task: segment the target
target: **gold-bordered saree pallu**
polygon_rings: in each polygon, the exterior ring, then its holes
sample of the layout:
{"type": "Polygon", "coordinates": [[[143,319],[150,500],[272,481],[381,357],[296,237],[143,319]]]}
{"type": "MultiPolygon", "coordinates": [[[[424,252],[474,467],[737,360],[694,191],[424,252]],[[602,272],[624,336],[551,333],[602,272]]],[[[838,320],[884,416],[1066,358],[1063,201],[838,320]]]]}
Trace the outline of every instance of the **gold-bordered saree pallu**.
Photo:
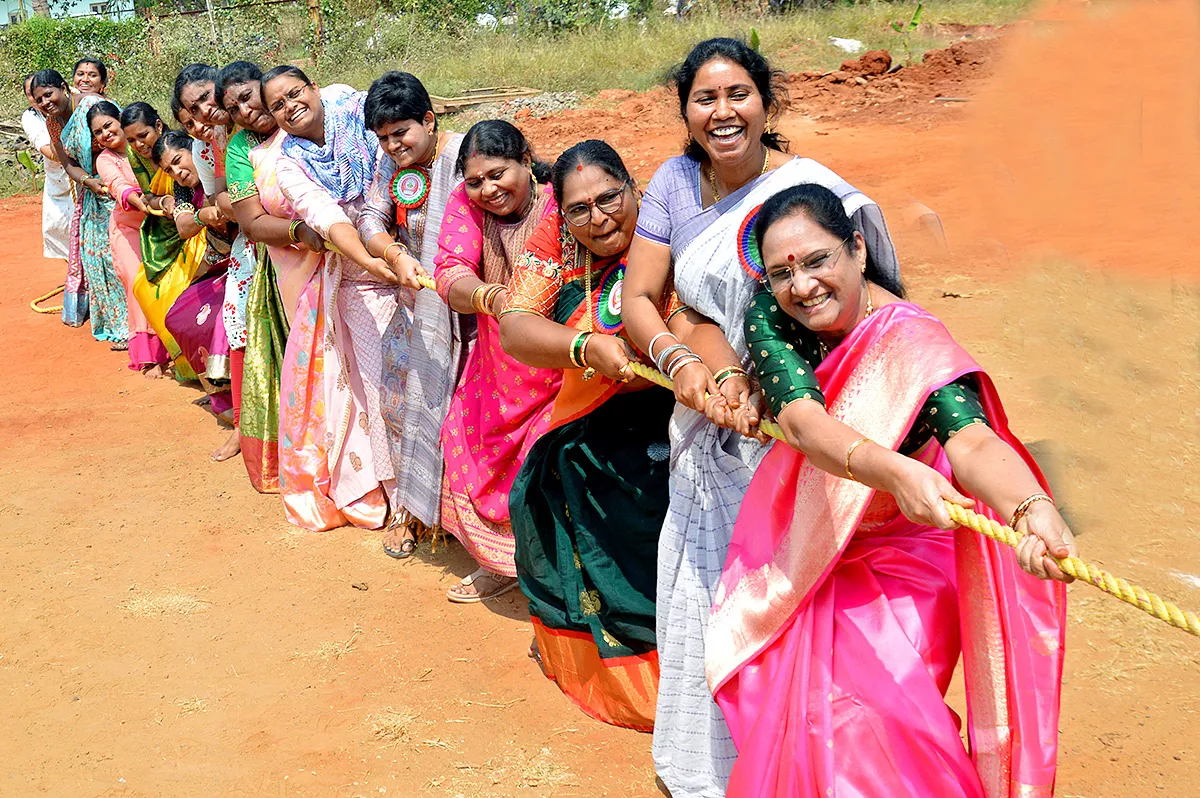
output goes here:
{"type": "MultiPolygon", "coordinates": [[[[1065,588],[1061,583],[1040,581],[1020,570],[1013,550],[969,531],[947,532],[907,522],[890,496],[819,470],[786,444],[777,443],[757,470],[739,514],[707,632],[707,677],[739,749],[728,796],[908,795],[983,798],[1050,797],[1055,779],[1064,633],[1065,588]],[[943,701],[961,646],[964,661],[970,753],[961,744],[958,719],[943,701]]],[[[1032,458],[1011,432],[993,384],[938,320],[914,305],[896,302],[865,319],[815,370],[832,415],[884,446],[898,447],[931,392],[971,372],[976,376],[989,425],[1040,475],[1032,458]]],[[[944,450],[932,440],[914,456],[953,478],[944,450]]]]}

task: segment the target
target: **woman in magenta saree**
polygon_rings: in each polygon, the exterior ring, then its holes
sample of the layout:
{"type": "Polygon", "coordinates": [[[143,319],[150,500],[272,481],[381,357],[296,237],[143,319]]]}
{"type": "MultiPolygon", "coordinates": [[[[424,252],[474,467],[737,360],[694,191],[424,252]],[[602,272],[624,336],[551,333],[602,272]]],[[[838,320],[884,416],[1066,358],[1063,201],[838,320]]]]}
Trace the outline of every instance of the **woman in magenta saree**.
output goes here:
{"type": "Polygon", "coordinates": [[[775,195],[744,225],[745,264],[760,264],[771,291],[758,294],[746,314],[747,337],[764,394],[789,440],[776,444],[756,471],[737,521],[707,632],[707,677],[738,749],[728,796],[964,796],[970,798],[1053,795],[1066,594],[1061,574],[1043,555],[1072,552],[1071,538],[1032,459],[1012,433],[991,380],[934,317],[864,274],[863,245],[832,192],[803,184],[775,195]],[[994,518],[993,507],[1027,536],[1016,553],[969,531],[954,533],[942,499],[970,505],[994,518]],[[964,659],[969,752],[959,737],[960,719],[943,701],[961,650],[964,659]]]}

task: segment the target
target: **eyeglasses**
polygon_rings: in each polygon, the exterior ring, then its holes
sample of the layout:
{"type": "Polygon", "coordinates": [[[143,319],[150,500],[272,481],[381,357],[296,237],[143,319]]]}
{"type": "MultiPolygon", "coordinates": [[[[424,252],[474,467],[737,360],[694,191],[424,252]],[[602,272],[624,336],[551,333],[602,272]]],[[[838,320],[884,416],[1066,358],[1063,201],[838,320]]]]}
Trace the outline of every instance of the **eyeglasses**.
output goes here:
{"type": "Polygon", "coordinates": [[[766,281],[773,291],[782,291],[790,287],[796,270],[802,271],[806,276],[814,277],[833,267],[836,263],[838,257],[850,239],[842,239],[837,246],[828,250],[820,251],[797,263],[774,267],[766,273],[766,281]]]}
{"type": "Polygon", "coordinates": [[[568,224],[575,227],[583,227],[590,223],[594,208],[606,215],[612,215],[622,210],[626,188],[630,185],[627,180],[618,188],[603,193],[593,201],[588,201],[572,205],[563,210],[563,215],[568,224]]]}

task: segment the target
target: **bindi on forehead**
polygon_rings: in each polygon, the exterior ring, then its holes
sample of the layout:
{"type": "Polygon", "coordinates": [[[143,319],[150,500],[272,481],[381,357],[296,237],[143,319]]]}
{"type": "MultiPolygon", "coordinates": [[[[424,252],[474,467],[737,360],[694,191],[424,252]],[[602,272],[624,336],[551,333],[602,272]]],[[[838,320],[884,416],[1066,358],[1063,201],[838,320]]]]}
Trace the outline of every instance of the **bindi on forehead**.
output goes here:
{"type": "Polygon", "coordinates": [[[791,253],[789,253],[786,259],[790,262],[794,262],[795,260],[795,255],[791,253]]]}

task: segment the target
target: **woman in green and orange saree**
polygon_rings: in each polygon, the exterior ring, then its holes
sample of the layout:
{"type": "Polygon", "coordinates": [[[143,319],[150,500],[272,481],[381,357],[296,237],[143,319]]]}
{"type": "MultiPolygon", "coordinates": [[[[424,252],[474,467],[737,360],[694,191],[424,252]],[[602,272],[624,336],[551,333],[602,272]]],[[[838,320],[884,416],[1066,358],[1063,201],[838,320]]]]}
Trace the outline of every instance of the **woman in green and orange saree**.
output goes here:
{"type": "Polygon", "coordinates": [[[560,210],[544,218],[529,240],[514,272],[500,326],[504,351],[530,366],[563,370],[563,383],[553,407],[550,429],[532,447],[512,486],[509,508],[516,544],[516,567],[521,588],[527,596],[536,636],[531,653],[546,673],[585,713],[606,722],[643,731],[652,730],[657,695],[658,661],[655,640],[655,588],[658,537],[668,505],[668,422],[674,406],[673,396],[633,377],[628,363],[638,357],[623,334],[620,300],[626,253],[636,225],[638,198],[632,181],[618,154],[606,143],[592,139],[565,151],[554,167],[553,184],[560,210]]]}

